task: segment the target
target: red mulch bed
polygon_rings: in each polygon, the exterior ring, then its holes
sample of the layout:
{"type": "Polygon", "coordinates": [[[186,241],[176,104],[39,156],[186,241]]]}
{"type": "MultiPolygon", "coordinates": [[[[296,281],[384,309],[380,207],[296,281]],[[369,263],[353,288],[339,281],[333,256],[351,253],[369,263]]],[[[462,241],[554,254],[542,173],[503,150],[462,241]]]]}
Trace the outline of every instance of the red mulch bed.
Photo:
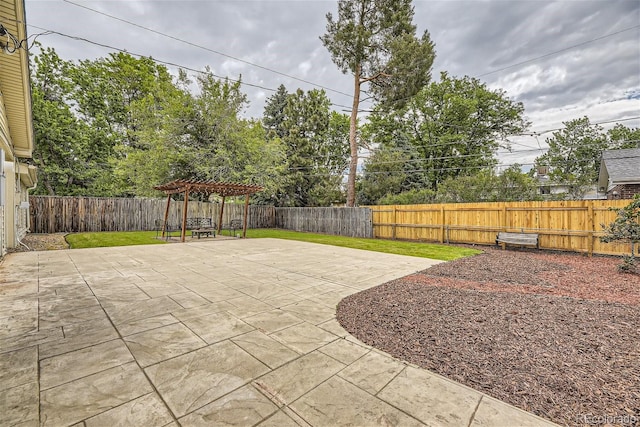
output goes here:
{"type": "Polygon", "coordinates": [[[616,421],[636,420],[634,425],[640,424],[640,275],[624,274],[617,271],[618,258],[513,250],[485,249],[481,255],[441,264],[426,270],[347,297],[339,304],[337,316],[342,326],[363,342],[559,424],[568,425],[585,425],[585,414],[616,421]]]}

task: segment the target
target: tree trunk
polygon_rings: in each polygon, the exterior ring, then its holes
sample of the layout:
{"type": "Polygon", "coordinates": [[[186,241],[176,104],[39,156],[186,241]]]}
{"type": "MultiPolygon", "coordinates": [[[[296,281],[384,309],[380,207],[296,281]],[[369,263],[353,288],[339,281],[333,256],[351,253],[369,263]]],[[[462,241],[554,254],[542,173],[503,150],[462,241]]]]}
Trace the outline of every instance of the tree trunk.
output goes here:
{"type": "MultiPolygon", "coordinates": [[[[49,196],[56,196],[55,191],[49,179],[48,175],[44,174],[41,175],[43,175],[41,179],[45,188],[46,189],[49,196]]],[[[39,155],[40,163],[41,172],[43,170],[42,169],[45,164],[42,154],[39,155]]]]}
{"type": "Polygon", "coordinates": [[[354,207],[356,196],[355,188],[358,158],[357,133],[357,118],[359,106],[360,90],[361,81],[360,80],[361,69],[358,63],[354,75],[354,92],[352,108],[350,119],[350,130],[349,134],[350,154],[349,174],[347,184],[347,207],[354,207]]]}

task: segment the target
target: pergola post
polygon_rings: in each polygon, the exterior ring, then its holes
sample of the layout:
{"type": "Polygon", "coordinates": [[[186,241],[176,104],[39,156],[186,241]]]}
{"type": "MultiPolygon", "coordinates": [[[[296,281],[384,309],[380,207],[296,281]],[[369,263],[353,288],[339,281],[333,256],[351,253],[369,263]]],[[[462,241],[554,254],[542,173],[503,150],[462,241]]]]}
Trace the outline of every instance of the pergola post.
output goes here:
{"type": "Polygon", "coordinates": [[[184,242],[185,241],[186,231],[187,209],[188,209],[188,200],[190,192],[190,187],[186,185],[184,198],[183,213],[182,222],[181,237],[181,241],[184,242]]]}
{"type": "Polygon", "coordinates": [[[163,224],[162,232],[162,236],[164,239],[167,226],[168,217],[170,208],[171,197],[170,193],[167,198],[167,202],[165,212],[163,224]]]}
{"type": "Polygon", "coordinates": [[[225,203],[225,197],[226,196],[222,195],[222,199],[221,206],[219,214],[217,232],[217,234],[220,235],[221,230],[222,226],[223,214],[225,203]]]}
{"type": "Polygon", "coordinates": [[[246,194],[245,199],[244,211],[243,228],[243,238],[246,238],[247,222],[248,213],[249,199],[249,194],[246,194]]]}

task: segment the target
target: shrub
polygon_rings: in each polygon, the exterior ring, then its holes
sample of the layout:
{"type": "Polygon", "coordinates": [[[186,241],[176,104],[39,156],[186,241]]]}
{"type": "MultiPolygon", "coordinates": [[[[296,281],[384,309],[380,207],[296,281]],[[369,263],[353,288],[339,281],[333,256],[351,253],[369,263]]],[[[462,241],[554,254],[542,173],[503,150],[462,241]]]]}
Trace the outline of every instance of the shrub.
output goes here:
{"type": "Polygon", "coordinates": [[[624,257],[623,262],[619,267],[619,271],[633,273],[637,272],[635,252],[636,244],[640,243],[640,195],[636,195],[633,201],[625,207],[619,210],[616,219],[607,226],[603,225],[605,235],[600,238],[601,242],[607,243],[616,241],[630,244],[630,255],[624,257]]]}

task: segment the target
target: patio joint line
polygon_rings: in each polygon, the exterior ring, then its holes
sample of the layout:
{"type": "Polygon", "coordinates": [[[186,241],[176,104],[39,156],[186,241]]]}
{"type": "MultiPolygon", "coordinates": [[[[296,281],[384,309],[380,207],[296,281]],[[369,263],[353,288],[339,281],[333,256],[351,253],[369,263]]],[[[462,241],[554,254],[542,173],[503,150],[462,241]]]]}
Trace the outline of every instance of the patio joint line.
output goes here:
{"type": "Polygon", "coordinates": [[[298,400],[315,388],[315,387],[296,399],[292,402],[288,403],[279,396],[277,391],[273,391],[261,382],[256,380],[251,381],[251,384],[255,389],[278,407],[276,411],[267,418],[261,420],[258,424],[273,416],[279,411],[281,411],[291,418],[292,418],[295,423],[302,426],[299,421],[303,422],[305,427],[306,426],[312,427],[312,425],[304,419],[304,417],[299,414],[292,408],[288,405],[298,400]]]}
{"type": "MultiPolygon", "coordinates": [[[[376,399],[394,408],[400,412],[415,420],[421,424],[426,424],[414,415],[411,414],[378,396],[379,393],[392,381],[396,378],[404,371],[405,371],[408,365],[404,362],[400,361],[406,366],[401,370],[375,394],[370,393],[369,391],[362,388],[348,379],[340,376],[339,378],[352,385],[376,399]]],[[[371,352],[375,349],[373,348],[360,358],[351,363],[354,363],[371,352]]],[[[342,370],[337,373],[333,376],[337,376],[342,370]]],[[[347,367],[351,365],[347,365],[343,370],[347,368],[347,367]]]]}
{"type": "Polygon", "coordinates": [[[383,390],[394,380],[403,372],[406,371],[408,365],[403,361],[399,359],[393,358],[393,359],[398,361],[404,365],[403,369],[402,369],[391,379],[382,387],[380,389],[377,393],[374,394],[374,396],[378,397],[378,394],[383,390]]]}
{"type": "Polygon", "coordinates": [[[312,425],[308,422],[307,422],[305,418],[288,405],[283,406],[283,412],[287,413],[287,415],[291,417],[294,421],[300,425],[301,424],[297,421],[302,421],[306,425],[302,427],[306,427],[307,426],[312,427],[312,425]],[[296,417],[292,417],[289,413],[289,412],[293,413],[296,417]]]}
{"type": "Polygon", "coordinates": [[[41,414],[41,390],[40,377],[41,373],[40,364],[40,350],[39,345],[36,345],[36,359],[37,357],[36,364],[37,379],[38,405],[38,425],[42,425],[41,420],[42,415],[41,414]]]}
{"type": "MultiPolygon", "coordinates": [[[[384,389],[389,383],[388,382],[377,394],[373,395],[366,390],[364,390],[356,385],[345,379],[341,377],[341,378],[357,387],[364,392],[369,394],[380,401],[392,407],[407,416],[415,420],[419,423],[423,425],[428,425],[416,416],[412,414],[390,402],[378,396],[378,393],[384,389]]],[[[398,373],[394,379],[401,373],[406,370],[407,366],[407,365],[398,373]]]]}
{"type": "Polygon", "coordinates": [[[473,412],[470,417],[469,422],[466,427],[470,427],[473,421],[481,403],[484,397],[484,393],[480,393],[480,397],[476,406],[473,412]]]}

